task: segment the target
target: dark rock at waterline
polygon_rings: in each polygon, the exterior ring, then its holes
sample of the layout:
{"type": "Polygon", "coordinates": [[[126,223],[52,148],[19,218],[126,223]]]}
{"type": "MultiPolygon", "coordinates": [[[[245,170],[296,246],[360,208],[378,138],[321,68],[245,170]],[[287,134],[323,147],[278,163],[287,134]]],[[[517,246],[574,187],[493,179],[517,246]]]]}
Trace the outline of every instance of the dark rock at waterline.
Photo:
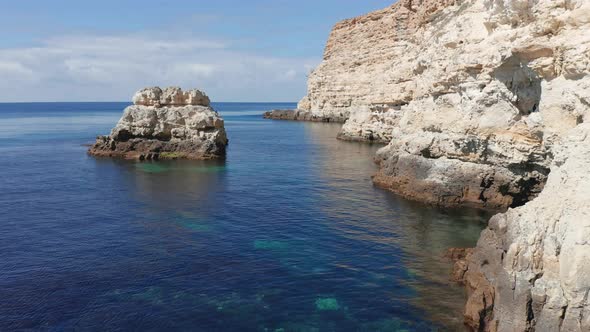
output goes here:
{"type": "Polygon", "coordinates": [[[380,166],[379,172],[373,177],[373,181],[377,186],[391,190],[406,198],[442,207],[471,207],[493,211],[504,211],[508,208],[520,206],[537,196],[542,190],[550,170],[531,164],[526,164],[521,167],[505,167],[497,165],[462,161],[439,156],[427,149],[422,150],[422,155],[416,155],[398,151],[390,154],[388,150],[382,149],[375,160],[380,166]]]}
{"type": "Polygon", "coordinates": [[[495,290],[482,272],[476,269],[470,268],[470,264],[474,261],[475,248],[451,248],[446,251],[445,257],[455,262],[451,274],[451,280],[460,284],[466,287],[468,298],[464,311],[464,318],[465,324],[476,330],[480,330],[485,328],[494,330],[491,326],[493,319],[493,311],[495,299],[495,290]]]}
{"type": "Polygon", "coordinates": [[[347,118],[343,116],[331,115],[318,115],[311,112],[297,109],[298,110],[274,110],[265,112],[263,116],[265,119],[284,120],[300,121],[321,122],[344,123],[347,118]]]}
{"type": "Polygon", "coordinates": [[[224,157],[226,148],[225,144],[219,144],[213,141],[195,141],[191,140],[179,141],[162,141],[155,139],[136,138],[125,141],[118,141],[109,136],[98,136],[96,142],[89,150],[89,154],[99,157],[107,157],[140,160],[179,159],[192,159],[196,160],[213,159],[220,159],[224,157]]]}

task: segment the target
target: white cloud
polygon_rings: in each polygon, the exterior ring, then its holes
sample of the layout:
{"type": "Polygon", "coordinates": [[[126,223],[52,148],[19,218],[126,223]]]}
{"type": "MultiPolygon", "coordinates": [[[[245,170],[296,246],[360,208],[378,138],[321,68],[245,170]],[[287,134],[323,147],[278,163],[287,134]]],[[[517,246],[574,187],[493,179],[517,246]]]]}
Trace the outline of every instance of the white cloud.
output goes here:
{"type": "Polygon", "coordinates": [[[297,58],[285,58],[246,53],[232,49],[228,41],[192,38],[186,39],[168,39],[137,35],[107,36],[75,35],[50,38],[39,46],[24,48],[0,48],[0,101],[84,101],[129,100],[134,91],[142,87],[157,85],[163,86],[176,85],[188,88],[196,87],[205,90],[214,100],[255,101],[290,100],[295,101],[305,94],[305,73],[317,63],[319,59],[297,58]]]}
{"type": "Polygon", "coordinates": [[[0,77],[2,77],[6,80],[27,81],[31,81],[35,79],[35,75],[34,75],[33,71],[18,62],[12,61],[0,61],[0,77]]]}
{"type": "Polygon", "coordinates": [[[211,77],[216,71],[216,67],[215,65],[199,63],[188,63],[184,64],[180,64],[175,68],[180,72],[186,71],[198,77],[207,78],[211,77]]]}
{"type": "Polygon", "coordinates": [[[294,80],[297,76],[297,71],[294,69],[290,69],[280,75],[279,78],[280,79],[286,81],[294,80]]]}

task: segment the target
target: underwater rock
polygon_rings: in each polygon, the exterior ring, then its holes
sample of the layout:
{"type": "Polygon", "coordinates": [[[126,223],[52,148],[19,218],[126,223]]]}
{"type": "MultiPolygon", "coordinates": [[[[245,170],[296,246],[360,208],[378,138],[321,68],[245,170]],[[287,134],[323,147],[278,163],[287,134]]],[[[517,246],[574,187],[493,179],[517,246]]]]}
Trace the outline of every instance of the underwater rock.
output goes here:
{"type": "Polygon", "coordinates": [[[144,89],[137,92],[133,98],[134,105],[126,108],[123,115],[109,136],[98,136],[95,144],[87,151],[90,155],[102,157],[115,157],[128,159],[145,160],[172,159],[217,159],[224,158],[228,142],[224,126],[224,121],[210,105],[209,98],[202,92],[198,90],[191,90],[184,92],[179,88],[173,87],[162,90],[156,87],[144,89]]]}
{"type": "Polygon", "coordinates": [[[282,250],[287,249],[289,248],[289,244],[285,242],[280,241],[260,240],[255,240],[254,243],[254,247],[255,249],[268,250],[282,250]]]}
{"type": "Polygon", "coordinates": [[[315,303],[316,309],[320,311],[336,311],[340,309],[340,306],[336,298],[320,298],[315,301],[315,303]]]}

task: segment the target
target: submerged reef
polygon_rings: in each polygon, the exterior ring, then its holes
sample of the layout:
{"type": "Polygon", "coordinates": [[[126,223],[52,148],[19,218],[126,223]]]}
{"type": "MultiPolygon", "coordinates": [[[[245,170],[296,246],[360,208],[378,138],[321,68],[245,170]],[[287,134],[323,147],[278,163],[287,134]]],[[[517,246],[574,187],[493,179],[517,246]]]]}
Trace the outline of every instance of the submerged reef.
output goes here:
{"type": "Polygon", "coordinates": [[[316,300],[315,305],[317,310],[322,311],[335,311],[340,309],[340,306],[336,298],[320,298],[316,300]]]}

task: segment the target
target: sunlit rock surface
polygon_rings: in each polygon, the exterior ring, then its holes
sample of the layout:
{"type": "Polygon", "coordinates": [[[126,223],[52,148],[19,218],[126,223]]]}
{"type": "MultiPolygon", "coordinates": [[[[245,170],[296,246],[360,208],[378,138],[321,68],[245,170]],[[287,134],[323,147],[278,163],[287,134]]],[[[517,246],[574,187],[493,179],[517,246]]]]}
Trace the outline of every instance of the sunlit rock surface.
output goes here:
{"type": "Polygon", "coordinates": [[[467,322],[476,329],[492,331],[588,331],[590,319],[587,312],[590,275],[586,269],[590,259],[585,241],[590,195],[586,190],[589,174],[585,166],[590,145],[586,138],[590,107],[590,3],[584,0],[547,0],[525,1],[491,0],[401,0],[388,8],[339,23],[334,27],[324,53],[324,60],[309,77],[307,96],[297,106],[301,110],[322,115],[343,114],[347,119],[339,136],[346,139],[390,142],[376,154],[381,171],[374,177],[375,183],[408,198],[441,206],[471,206],[494,210],[521,207],[494,218],[477,247],[461,264],[471,296],[466,311],[467,322]]]}
{"type": "Polygon", "coordinates": [[[495,210],[523,205],[541,191],[548,175],[553,141],[563,133],[584,121],[588,114],[590,83],[587,75],[589,62],[588,4],[582,1],[538,1],[534,2],[477,0],[468,1],[434,0],[415,1],[403,0],[386,9],[338,23],[333,29],[324,54],[324,60],[309,77],[307,96],[300,103],[298,108],[317,116],[344,115],[347,119],[339,138],[390,143],[377,156],[381,169],[374,182],[408,198],[445,206],[472,206],[495,210]]]}
{"type": "Polygon", "coordinates": [[[228,141],[224,127],[224,122],[217,112],[211,108],[209,98],[202,92],[198,90],[191,90],[184,92],[179,88],[173,87],[162,90],[156,87],[139,90],[133,98],[134,105],[127,107],[123,115],[109,136],[99,136],[96,142],[89,150],[90,155],[142,160],[147,159],[216,159],[224,157],[228,141]]]}
{"type": "Polygon", "coordinates": [[[486,331],[590,331],[590,305],[588,296],[590,288],[590,177],[587,166],[590,162],[590,124],[582,124],[559,142],[554,149],[555,157],[547,184],[540,196],[522,207],[492,217],[488,229],[484,231],[475,250],[455,266],[455,276],[466,284],[470,294],[465,313],[467,322],[474,327],[486,331]]]}

